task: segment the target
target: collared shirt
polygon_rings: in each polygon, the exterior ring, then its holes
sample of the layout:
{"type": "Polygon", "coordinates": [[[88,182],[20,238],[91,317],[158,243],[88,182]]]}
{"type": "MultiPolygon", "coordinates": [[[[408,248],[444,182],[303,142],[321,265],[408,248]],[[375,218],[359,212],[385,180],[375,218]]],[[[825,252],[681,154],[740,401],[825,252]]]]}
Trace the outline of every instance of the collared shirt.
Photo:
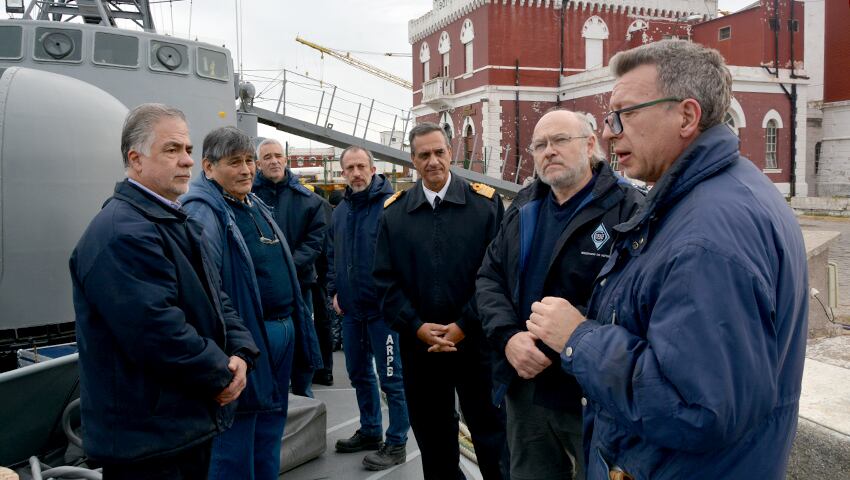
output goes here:
{"type": "Polygon", "coordinates": [[[144,191],[154,196],[157,200],[170,207],[177,210],[181,209],[181,204],[177,201],[173,201],[166,198],[158,194],[142,184],[137,181],[133,179],[128,177],[127,180],[134,185],[140,188],[144,191]]]}
{"type": "Polygon", "coordinates": [[[441,199],[441,200],[445,198],[447,192],[452,179],[450,171],[447,181],[439,192],[435,192],[429,189],[425,186],[424,182],[422,183],[423,191],[428,202],[434,208],[435,199],[438,195],[441,199]]]}

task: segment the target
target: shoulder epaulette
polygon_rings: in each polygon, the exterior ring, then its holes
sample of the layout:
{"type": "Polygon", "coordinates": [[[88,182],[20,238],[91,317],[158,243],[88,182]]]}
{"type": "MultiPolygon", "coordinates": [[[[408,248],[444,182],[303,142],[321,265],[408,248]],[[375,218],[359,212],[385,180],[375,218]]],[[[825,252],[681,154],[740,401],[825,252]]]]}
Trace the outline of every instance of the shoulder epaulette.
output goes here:
{"type": "Polygon", "coordinates": [[[480,183],[471,183],[470,185],[473,190],[480,195],[490,199],[494,196],[495,192],[494,188],[484,184],[480,183]]]}
{"type": "Polygon", "coordinates": [[[385,200],[384,204],[384,208],[388,207],[400,197],[404,192],[404,190],[400,190],[396,192],[391,196],[385,200]]]}

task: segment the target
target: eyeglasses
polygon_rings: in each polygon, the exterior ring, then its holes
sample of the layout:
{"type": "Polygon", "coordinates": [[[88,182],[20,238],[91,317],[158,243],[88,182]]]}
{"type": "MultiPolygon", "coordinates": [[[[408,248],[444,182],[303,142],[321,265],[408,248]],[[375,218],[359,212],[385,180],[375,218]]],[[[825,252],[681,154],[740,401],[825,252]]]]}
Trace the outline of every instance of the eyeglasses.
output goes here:
{"type": "Polygon", "coordinates": [[[571,136],[563,134],[559,134],[552,137],[545,137],[542,139],[534,142],[525,150],[534,155],[540,155],[546,150],[547,146],[551,144],[554,148],[559,149],[565,147],[571,140],[588,138],[588,135],[578,136],[571,136]]]}
{"type": "Polygon", "coordinates": [[[609,112],[604,117],[604,122],[608,127],[613,135],[620,135],[623,131],[623,125],[621,119],[621,114],[652,106],[660,103],[669,102],[680,102],[684,100],[682,99],[674,97],[666,97],[660,99],[609,112]]]}

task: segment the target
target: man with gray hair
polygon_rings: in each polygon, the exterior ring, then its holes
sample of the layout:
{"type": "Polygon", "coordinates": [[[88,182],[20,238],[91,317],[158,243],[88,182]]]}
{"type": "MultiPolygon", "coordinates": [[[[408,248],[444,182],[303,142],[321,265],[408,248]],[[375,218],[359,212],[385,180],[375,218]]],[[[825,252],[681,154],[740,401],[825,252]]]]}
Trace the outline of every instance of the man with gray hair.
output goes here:
{"type": "Polygon", "coordinates": [[[592,300],[584,312],[567,300],[549,297],[533,304],[528,329],[560,355],[560,367],[576,378],[585,395],[585,447],[588,479],[694,479],[783,478],[796,428],[807,328],[807,266],[800,226],[776,187],[752,162],[740,156],[738,139],[723,122],[731,97],[732,78],[719,52],[685,41],[662,41],[617,54],[610,63],[617,78],[610,100],[612,111],[605,116],[604,138],[615,141],[614,151],[628,176],[654,183],[645,203],[630,220],[615,227],[618,240],[610,258],[596,280],[592,300]]]}
{"type": "Polygon", "coordinates": [[[587,306],[594,278],[608,259],[613,246],[614,226],[627,220],[642,202],[642,195],[615,173],[603,159],[596,135],[583,115],[561,109],[547,112],[536,125],[528,152],[532,155],[538,177],[532,184],[521,190],[506,213],[500,232],[489,247],[477,278],[477,300],[484,331],[496,352],[494,372],[494,402],[500,406],[506,401],[507,436],[511,459],[511,479],[584,478],[581,391],[575,378],[558,368],[558,353],[545,345],[525,327],[531,311],[531,304],[547,297],[563,298],[575,305],[587,306]]]}
{"type": "Polygon", "coordinates": [[[202,241],[202,227],[185,214],[177,198],[187,190],[192,168],[192,145],[183,112],[160,104],[143,104],[129,112],[123,128],[121,149],[128,179],[118,183],[113,194],[83,234],[70,259],[78,343],[85,450],[88,456],[102,464],[105,479],[206,479],[212,438],[227,429],[233,421],[235,402],[245,386],[247,366],[259,353],[253,339],[219,287],[218,268],[211,262],[207,242],[202,241]]]}
{"type": "MultiPolygon", "coordinates": [[[[313,312],[311,289],[317,283],[316,261],[323,249],[327,227],[322,198],[305,186],[287,165],[287,157],[283,147],[276,139],[265,139],[257,146],[257,166],[258,172],[254,181],[253,192],[272,209],[273,217],[284,235],[295,263],[302,295],[312,318],[313,312]]],[[[297,395],[313,397],[311,386],[315,370],[297,361],[293,367],[291,382],[292,392],[297,395]]]]}

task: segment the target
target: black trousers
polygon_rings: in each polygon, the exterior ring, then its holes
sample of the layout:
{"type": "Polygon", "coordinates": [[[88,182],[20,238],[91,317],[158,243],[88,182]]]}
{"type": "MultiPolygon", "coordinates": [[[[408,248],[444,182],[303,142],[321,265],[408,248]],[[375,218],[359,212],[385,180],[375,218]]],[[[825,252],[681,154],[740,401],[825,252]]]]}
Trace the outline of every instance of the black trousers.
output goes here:
{"type": "Polygon", "coordinates": [[[455,406],[455,394],[459,400],[465,422],[470,431],[480,470],[485,480],[501,480],[507,478],[508,462],[504,412],[493,405],[491,399],[491,367],[489,350],[483,350],[479,340],[468,338],[459,343],[457,352],[428,353],[425,344],[415,337],[404,335],[400,339],[405,392],[410,422],[421,453],[425,480],[448,480],[465,478],[459,467],[458,416],[455,406]]]}
{"type": "Polygon", "coordinates": [[[310,288],[314,310],[314,324],[317,336],[323,363],[323,369],[328,373],[332,373],[333,367],[333,341],[332,328],[330,314],[328,310],[327,293],[326,288],[320,284],[316,284],[310,288]]]}
{"type": "Polygon", "coordinates": [[[208,440],[199,445],[189,448],[171,456],[129,463],[111,464],[107,463],[103,465],[103,480],[159,480],[163,479],[176,480],[206,480],[209,466],[212,441],[208,440]]]}

